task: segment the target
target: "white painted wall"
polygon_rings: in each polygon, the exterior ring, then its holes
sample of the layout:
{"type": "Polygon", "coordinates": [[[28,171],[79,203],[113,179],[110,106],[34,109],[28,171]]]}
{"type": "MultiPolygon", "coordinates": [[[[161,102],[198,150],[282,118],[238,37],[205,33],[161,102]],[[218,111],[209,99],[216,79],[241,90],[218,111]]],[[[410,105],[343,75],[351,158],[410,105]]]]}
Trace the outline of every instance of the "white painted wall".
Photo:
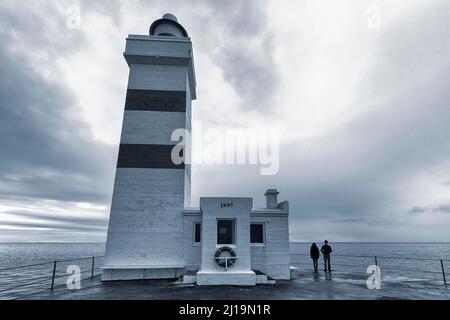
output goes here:
{"type": "MultiPolygon", "coordinates": [[[[245,206],[239,206],[240,198],[201,198],[201,209],[189,211],[189,215],[185,213],[184,221],[185,220],[184,226],[185,238],[184,252],[187,263],[191,266],[191,270],[195,270],[197,266],[202,265],[203,272],[224,272],[221,268],[216,266],[212,257],[219,246],[216,245],[217,241],[216,236],[216,222],[219,217],[225,218],[236,217],[241,221],[237,237],[250,243],[250,223],[260,223],[264,224],[265,234],[265,245],[255,244],[250,245],[250,265],[252,270],[258,270],[277,280],[290,279],[289,238],[289,207],[288,202],[283,202],[277,205],[277,209],[268,209],[266,208],[250,210],[248,204],[245,206]],[[202,240],[206,246],[201,255],[199,253],[199,245],[194,246],[192,239],[194,231],[193,221],[202,221],[202,210],[204,216],[202,227],[203,236],[202,240]],[[237,210],[233,210],[234,208],[223,210],[218,209],[221,202],[230,202],[237,203],[237,210]],[[204,258],[205,263],[201,263],[204,258]]],[[[242,244],[240,241],[236,248],[239,256],[241,256],[241,251],[238,246],[242,244]]],[[[233,267],[233,272],[239,270],[233,267]]]]}
{"type": "Polygon", "coordinates": [[[174,128],[184,128],[186,121],[186,114],[181,112],[145,111],[141,111],[125,110],[124,115],[121,143],[126,144],[151,144],[172,145],[176,142],[171,141],[171,136],[174,128]]]}
{"type": "Polygon", "coordinates": [[[151,65],[137,64],[130,66],[130,73],[128,87],[130,89],[152,90],[171,91],[186,91],[186,66],[158,65],[151,65]]]}
{"type": "MultiPolygon", "coordinates": [[[[169,278],[178,277],[184,269],[185,263],[183,251],[184,247],[184,225],[183,212],[186,198],[190,199],[190,176],[183,169],[127,168],[118,168],[116,174],[106,246],[103,277],[104,280],[169,278]]],[[[191,88],[196,81],[190,77],[195,74],[188,63],[192,57],[192,45],[188,38],[181,41],[165,40],[159,37],[139,36],[130,36],[127,40],[126,58],[130,66],[129,89],[177,91],[188,91],[189,109],[191,93],[195,96],[195,88],[191,88]],[[163,61],[159,59],[146,59],[160,55],[168,58],[163,61]],[[186,64],[180,65],[180,57],[184,57],[186,64]]],[[[186,114],[154,111],[133,111],[125,110],[121,143],[132,144],[176,144],[169,140],[173,130],[186,127],[186,114]]]]}
{"type": "Polygon", "coordinates": [[[264,246],[258,245],[251,245],[251,255],[252,269],[261,271],[275,279],[290,279],[289,245],[288,214],[279,213],[269,214],[271,213],[255,214],[255,213],[251,215],[251,223],[264,223],[265,227],[265,242],[264,246]]]}
{"type": "Polygon", "coordinates": [[[118,168],[117,171],[110,220],[109,224],[104,266],[108,268],[121,267],[140,267],[184,265],[183,252],[183,228],[184,170],[118,168]]]}
{"type": "Polygon", "coordinates": [[[185,81],[186,89],[186,104],[185,123],[184,127],[187,131],[185,137],[185,155],[184,153],[185,161],[185,176],[184,207],[190,207],[192,202],[191,188],[192,182],[192,126],[192,99],[189,79],[189,75],[186,70],[186,83],[185,81]]]}
{"type": "Polygon", "coordinates": [[[184,216],[184,247],[183,254],[185,259],[186,267],[185,267],[187,271],[193,271],[199,270],[201,266],[202,256],[202,245],[194,243],[194,223],[202,223],[202,215],[200,209],[194,213],[185,211],[184,216]]]}
{"type": "Polygon", "coordinates": [[[202,285],[256,285],[256,275],[251,269],[250,235],[249,231],[250,227],[250,217],[249,213],[252,208],[253,198],[200,198],[200,207],[203,215],[202,236],[202,259],[201,268],[197,275],[197,284],[202,285]],[[235,219],[236,241],[234,245],[230,245],[235,251],[239,258],[233,267],[226,270],[222,267],[218,266],[214,259],[215,254],[218,249],[224,245],[217,245],[217,221],[220,219],[235,219]],[[233,203],[232,207],[222,207],[221,203],[233,203]]]}
{"type": "Polygon", "coordinates": [[[192,54],[192,44],[190,38],[160,37],[152,37],[144,35],[129,35],[126,44],[126,52],[135,55],[168,57],[180,57],[191,58],[192,54]]]}

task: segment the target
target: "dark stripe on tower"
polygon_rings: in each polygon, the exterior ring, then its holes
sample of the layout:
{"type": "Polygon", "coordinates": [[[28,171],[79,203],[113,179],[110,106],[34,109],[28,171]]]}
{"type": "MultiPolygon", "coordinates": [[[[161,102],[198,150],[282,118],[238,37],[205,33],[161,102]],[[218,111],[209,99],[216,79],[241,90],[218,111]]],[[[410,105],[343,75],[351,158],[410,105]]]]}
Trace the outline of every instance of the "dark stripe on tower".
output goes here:
{"type": "Polygon", "coordinates": [[[180,112],[186,112],[186,91],[169,91],[147,90],[128,89],[125,106],[125,110],[157,111],[180,112]]]}
{"type": "Polygon", "coordinates": [[[156,145],[122,144],[120,146],[117,168],[151,168],[174,169],[184,169],[185,167],[184,162],[180,165],[176,165],[172,162],[171,155],[174,145],[156,145]]]}

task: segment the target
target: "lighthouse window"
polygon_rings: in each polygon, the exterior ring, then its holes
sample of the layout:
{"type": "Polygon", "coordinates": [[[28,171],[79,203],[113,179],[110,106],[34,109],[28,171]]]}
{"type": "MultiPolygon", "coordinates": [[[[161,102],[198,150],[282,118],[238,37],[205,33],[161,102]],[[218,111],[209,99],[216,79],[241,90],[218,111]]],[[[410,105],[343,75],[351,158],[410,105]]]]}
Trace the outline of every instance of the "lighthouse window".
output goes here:
{"type": "Polygon", "coordinates": [[[174,35],[170,33],[159,33],[158,36],[167,36],[174,37],[174,35]]]}
{"type": "Polygon", "coordinates": [[[264,224],[251,224],[250,235],[252,245],[253,244],[264,244],[264,224]]]}
{"type": "Polygon", "coordinates": [[[235,220],[218,220],[217,225],[217,243],[220,245],[231,245],[235,244],[235,220]]]}
{"type": "Polygon", "coordinates": [[[201,243],[201,223],[195,223],[194,226],[194,243],[201,243]]]}

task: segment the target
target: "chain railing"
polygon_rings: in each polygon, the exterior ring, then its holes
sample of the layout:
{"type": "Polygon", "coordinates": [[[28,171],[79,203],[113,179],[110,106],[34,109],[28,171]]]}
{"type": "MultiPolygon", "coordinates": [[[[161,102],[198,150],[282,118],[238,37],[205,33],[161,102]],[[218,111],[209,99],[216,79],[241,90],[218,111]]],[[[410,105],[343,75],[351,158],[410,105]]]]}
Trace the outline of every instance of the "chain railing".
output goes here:
{"type": "MultiPolygon", "coordinates": [[[[433,276],[432,280],[437,280],[437,274],[442,281],[444,285],[447,285],[446,272],[446,266],[450,265],[450,259],[429,258],[397,257],[381,256],[332,254],[332,271],[353,273],[357,270],[359,271],[364,270],[370,265],[375,265],[384,270],[391,271],[392,274],[400,275],[422,275],[433,276]],[[405,261],[408,262],[405,268],[405,261]]],[[[309,254],[295,253],[290,255],[291,265],[300,270],[306,270],[311,268],[312,264],[309,254]]]]}
{"type": "MultiPolygon", "coordinates": [[[[103,261],[103,256],[90,257],[55,261],[12,267],[0,268],[0,299],[23,299],[47,291],[51,291],[66,286],[67,278],[72,275],[67,272],[67,267],[74,265],[80,266],[81,280],[93,279],[101,274],[103,261]]],[[[438,280],[447,285],[447,268],[450,264],[449,259],[378,256],[332,254],[332,272],[337,273],[344,273],[353,274],[364,273],[369,265],[375,265],[394,275],[407,275],[414,279],[419,275],[433,276],[430,280],[438,280]]],[[[295,253],[290,255],[291,265],[300,271],[312,270],[312,264],[309,254],[295,253]]]]}
{"type": "Polygon", "coordinates": [[[68,266],[76,266],[80,268],[80,273],[81,281],[89,279],[94,279],[94,277],[101,275],[101,266],[103,263],[103,256],[92,256],[94,257],[79,258],[63,260],[59,260],[41,263],[11,267],[0,268],[0,299],[20,299],[47,291],[52,291],[56,289],[67,285],[66,281],[72,274],[67,272],[68,266]]]}

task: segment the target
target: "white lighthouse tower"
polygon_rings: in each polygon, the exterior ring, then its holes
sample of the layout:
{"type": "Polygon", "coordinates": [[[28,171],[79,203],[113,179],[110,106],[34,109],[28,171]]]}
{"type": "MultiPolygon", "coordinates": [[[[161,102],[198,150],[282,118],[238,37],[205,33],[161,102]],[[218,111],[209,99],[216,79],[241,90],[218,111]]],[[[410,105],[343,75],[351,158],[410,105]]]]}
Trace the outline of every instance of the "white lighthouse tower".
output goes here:
{"type": "Polygon", "coordinates": [[[191,101],[196,99],[196,84],[191,41],[185,29],[178,22],[175,16],[167,14],[151,25],[149,36],[131,35],[127,38],[124,56],[130,68],[128,87],[110,218],[103,271],[103,280],[155,279],[162,278],[175,278],[183,273],[185,264],[183,253],[183,208],[190,205],[190,166],[183,164],[177,165],[172,162],[171,155],[175,142],[170,139],[174,130],[184,128],[191,131],[191,101]]]}

